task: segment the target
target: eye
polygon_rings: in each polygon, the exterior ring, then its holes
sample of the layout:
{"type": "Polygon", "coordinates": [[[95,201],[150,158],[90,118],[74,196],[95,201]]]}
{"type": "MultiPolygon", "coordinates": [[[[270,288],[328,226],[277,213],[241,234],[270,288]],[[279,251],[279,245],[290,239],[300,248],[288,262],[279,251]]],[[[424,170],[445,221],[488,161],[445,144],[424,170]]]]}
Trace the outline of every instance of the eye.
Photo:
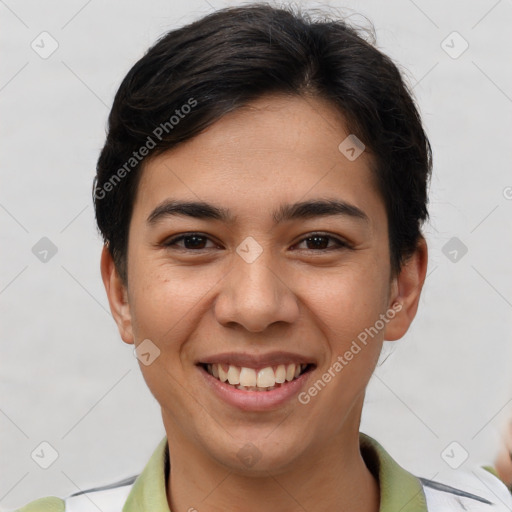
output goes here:
{"type": "Polygon", "coordinates": [[[327,234],[319,233],[313,233],[306,237],[301,240],[298,245],[306,242],[307,245],[307,249],[311,249],[317,251],[325,251],[350,248],[350,245],[342,240],[327,234]],[[331,241],[335,243],[329,247],[329,243],[331,241]]]}
{"type": "MultiPolygon", "coordinates": [[[[165,247],[181,249],[187,251],[199,251],[208,249],[218,247],[208,236],[200,233],[189,233],[174,237],[163,243],[165,247]],[[207,246],[208,242],[212,244],[210,247],[207,246]],[[183,245],[178,244],[183,241],[183,245]]],[[[351,248],[350,244],[334,236],[322,233],[313,233],[302,239],[296,246],[306,243],[306,250],[312,250],[316,252],[327,251],[351,248]]]]}
{"type": "MultiPolygon", "coordinates": [[[[206,247],[207,242],[211,241],[209,237],[200,233],[190,233],[188,234],[180,235],[171,239],[167,241],[162,244],[166,247],[176,247],[180,249],[189,250],[201,250],[210,248],[212,247],[206,247]],[[184,246],[179,245],[177,244],[183,240],[184,246]]],[[[212,241],[213,247],[215,247],[215,243],[214,245],[212,241]]]]}

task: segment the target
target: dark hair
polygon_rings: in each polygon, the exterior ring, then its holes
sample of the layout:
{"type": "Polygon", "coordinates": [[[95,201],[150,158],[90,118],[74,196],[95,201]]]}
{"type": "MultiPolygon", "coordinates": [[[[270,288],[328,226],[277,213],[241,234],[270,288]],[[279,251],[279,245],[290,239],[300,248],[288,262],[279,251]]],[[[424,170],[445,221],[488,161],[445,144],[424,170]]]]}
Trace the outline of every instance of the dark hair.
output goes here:
{"type": "Polygon", "coordinates": [[[158,40],[130,70],[117,91],[109,117],[107,138],[98,160],[93,192],[97,223],[123,281],[127,283],[127,260],[128,232],[144,155],[155,156],[194,136],[226,114],[266,94],[277,93],[324,98],[337,107],[346,120],[347,129],[363,142],[372,156],[372,169],[388,215],[390,253],[392,273],[397,273],[408,256],[414,252],[421,237],[421,225],[427,218],[427,188],[432,166],[431,147],[410,93],[393,61],[358,34],[357,30],[339,19],[314,19],[307,13],[260,4],[222,9],[179,29],[171,31],[158,40]]]}

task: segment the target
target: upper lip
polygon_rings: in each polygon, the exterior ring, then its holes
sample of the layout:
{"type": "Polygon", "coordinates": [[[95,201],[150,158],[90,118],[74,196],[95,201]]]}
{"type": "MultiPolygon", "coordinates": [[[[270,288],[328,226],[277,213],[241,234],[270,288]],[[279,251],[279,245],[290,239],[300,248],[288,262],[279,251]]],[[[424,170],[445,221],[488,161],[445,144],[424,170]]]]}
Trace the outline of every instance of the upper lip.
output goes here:
{"type": "Polygon", "coordinates": [[[235,352],[227,352],[205,357],[197,361],[197,364],[226,364],[240,367],[255,368],[261,368],[274,366],[282,364],[316,364],[311,357],[289,352],[278,351],[264,354],[254,354],[235,352]]]}

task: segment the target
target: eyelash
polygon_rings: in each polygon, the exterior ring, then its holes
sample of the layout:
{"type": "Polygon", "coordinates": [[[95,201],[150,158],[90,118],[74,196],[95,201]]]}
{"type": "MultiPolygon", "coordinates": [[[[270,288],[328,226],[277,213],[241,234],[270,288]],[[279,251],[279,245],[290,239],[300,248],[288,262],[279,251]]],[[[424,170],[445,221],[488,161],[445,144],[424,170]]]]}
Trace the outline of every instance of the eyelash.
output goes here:
{"type": "MultiPolygon", "coordinates": [[[[308,249],[311,251],[323,253],[335,250],[351,249],[352,247],[350,244],[338,238],[328,234],[319,232],[321,233],[312,233],[298,241],[296,245],[315,237],[319,237],[326,238],[335,242],[336,246],[322,249],[308,249]]],[[[212,241],[208,236],[201,233],[196,233],[192,232],[187,234],[179,235],[163,243],[166,248],[173,249],[177,242],[184,240],[186,238],[197,236],[212,241]]],[[[190,249],[183,247],[178,247],[178,249],[187,252],[198,252],[208,250],[210,248],[190,249]]]]}

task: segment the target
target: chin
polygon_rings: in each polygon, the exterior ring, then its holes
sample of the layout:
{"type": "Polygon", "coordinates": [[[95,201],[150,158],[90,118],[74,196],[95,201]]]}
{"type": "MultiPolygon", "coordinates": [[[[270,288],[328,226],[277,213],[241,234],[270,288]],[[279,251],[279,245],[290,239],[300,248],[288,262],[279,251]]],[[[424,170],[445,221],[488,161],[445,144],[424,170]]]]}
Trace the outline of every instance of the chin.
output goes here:
{"type": "Polygon", "coordinates": [[[264,435],[257,438],[246,435],[242,438],[229,439],[224,451],[219,451],[219,444],[210,452],[214,459],[231,471],[238,474],[253,477],[264,476],[268,477],[269,473],[276,474],[286,472],[289,468],[296,467],[298,458],[304,448],[304,436],[294,439],[290,436],[275,436],[272,440],[266,439],[264,435]]]}

